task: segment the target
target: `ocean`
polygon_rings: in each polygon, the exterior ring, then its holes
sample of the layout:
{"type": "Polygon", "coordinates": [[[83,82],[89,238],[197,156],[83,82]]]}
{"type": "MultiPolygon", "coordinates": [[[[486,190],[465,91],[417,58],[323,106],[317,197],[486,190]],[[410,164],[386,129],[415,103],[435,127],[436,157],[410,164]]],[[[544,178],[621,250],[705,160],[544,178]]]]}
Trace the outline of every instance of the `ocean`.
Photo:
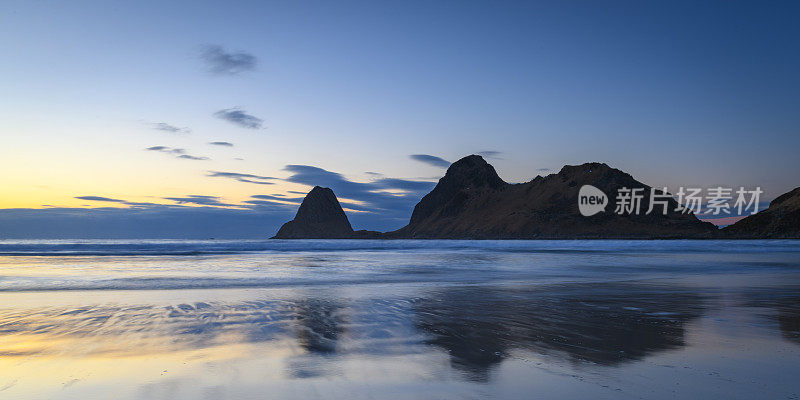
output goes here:
{"type": "Polygon", "coordinates": [[[654,241],[260,240],[0,240],[0,398],[5,399],[495,399],[640,399],[702,398],[707,399],[798,399],[800,393],[800,241],[783,240],[735,241],[654,241]]]}

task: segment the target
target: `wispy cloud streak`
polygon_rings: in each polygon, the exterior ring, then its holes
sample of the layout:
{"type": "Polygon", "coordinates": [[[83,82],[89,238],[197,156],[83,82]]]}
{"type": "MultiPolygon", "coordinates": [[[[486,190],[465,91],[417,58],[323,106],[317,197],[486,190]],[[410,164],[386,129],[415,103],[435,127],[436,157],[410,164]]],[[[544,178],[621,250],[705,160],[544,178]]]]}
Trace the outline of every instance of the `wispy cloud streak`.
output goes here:
{"type": "Polygon", "coordinates": [[[75,199],[77,199],[90,201],[107,202],[124,203],[127,201],[123,200],[117,199],[99,196],[76,196],[75,199]]]}
{"type": "Polygon", "coordinates": [[[270,181],[279,179],[275,177],[263,176],[251,174],[231,172],[213,171],[208,171],[206,176],[211,177],[217,177],[222,178],[233,179],[241,182],[258,184],[267,185],[271,185],[275,183],[270,181]]]}
{"type": "Polygon", "coordinates": [[[439,167],[447,168],[451,163],[444,159],[436,156],[425,154],[415,154],[408,156],[413,160],[417,161],[434,166],[439,167]]]}
{"type": "Polygon", "coordinates": [[[174,148],[166,146],[153,146],[145,149],[145,151],[152,151],[159,152],[171,155],[179,159],[196,160],[210,160],[210,158],[206,157],[192,156],[194,155],[187,154],[185,149],[179,148],[174,148]]]}
{"type": "Polygon", "coordinates": [[[179,127],[168,123],[162,122],[157,122],[155,123],[146,123],[151,127],[156,130],[173,133],[189,133],[192,131],[186,127],[179,127]]]}

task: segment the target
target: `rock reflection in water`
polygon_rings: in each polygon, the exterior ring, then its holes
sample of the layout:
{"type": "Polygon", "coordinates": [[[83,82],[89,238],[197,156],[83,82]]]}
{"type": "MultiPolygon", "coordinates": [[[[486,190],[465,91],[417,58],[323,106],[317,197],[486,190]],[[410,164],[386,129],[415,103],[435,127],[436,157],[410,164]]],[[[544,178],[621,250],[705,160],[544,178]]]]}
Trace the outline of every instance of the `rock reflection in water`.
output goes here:
{"type": "Polygon", "coordinates": [[[793,343],[800,344],[800,296],[797,295],[799,288],[793,287],[779,290],[774,290],[767,292],[754,292],[749,294],[749,300],[747,305],[760,308],[768,311],[765,316],[777,323],[783,338],[793,343]]]}
{"type": "Polygon", "coordinates": [[[610,366],[641,359],[655,352],[684,347],[685,326],[687,322],[700,316],[703,311],[703,299],[697,294],[653,288],[621,285],[599,288],[589,286],[546,290],[472,287],[455,288],[438,291],[420,301],[415,308],[418,328],[429,335],[428,343],[441,347],[449,353],[452,366],[465,372],[469,380],[486,381],[491,368],[505,359],[513,349],[523,349],[542,354],[563,357],[572,362],[589,362],[610,366]]]}
{"type": "MultiPolygon", "coordinates": [[[[601,287],[585,286],[544,289],[533,287],[481,287],[459,286],[429,291],[413,298],[363,299],[355,307],[333,295],[245,301],[233,304],[210,302],[183,303],[165,306],[145,305],[98,305],[75,308],[53,308],[6,310],[0,314],[0,338],[6,342],[3,355],[62,354],[80,355],[101,353],[109,355],[143,354],[199,349],[236,343],[257,343],[278,340],[293,342],[310,356],[330,357],[348,354],[390,355],[418,353],[422,345],[436,345],[448,353],[453,366],[474,380],[487,380],[488,369],[504,360],[516,348],[563,358],[572,362],[590,362],[608,366],[641,359],[652,353],[684,346],[684,324],[703,313],[703,299],[696,294],[654,287],[630,285],[606,286],[601,287]]],[[[797,338],[797,308],[784,307],[779,319],[785,336],[797,338]]]]}
{"type": "Polygon", "coordinates": [[[800,298],[796,298],[793,302],[780,309],[777,317],[783,337],[795,343],[800,344],[800,298]]]}
{"type": "Polygon", "coordinates": [[[294,305],[294,331],[299,345],[309,352],[319,354],[331,354],[336,352],[337,341],[344,332],[344,307],[330,300],[316,299],[308,299],[300,301],[294,305]]]}

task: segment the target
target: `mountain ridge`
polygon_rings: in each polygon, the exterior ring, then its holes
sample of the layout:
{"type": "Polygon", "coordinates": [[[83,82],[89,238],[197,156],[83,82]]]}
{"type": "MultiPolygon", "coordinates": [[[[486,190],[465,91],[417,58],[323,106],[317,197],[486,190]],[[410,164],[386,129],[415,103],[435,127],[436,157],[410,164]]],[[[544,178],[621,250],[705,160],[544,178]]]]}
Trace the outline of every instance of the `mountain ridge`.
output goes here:
{"type": "MultiPolygon", "coordinates": [[[[452,163],[432,191],[425,195],[415,206],[408,224],[404,227],[391,232],[353,231],[350,225],[341,222],[344,212],[336,199],[336,208],[322,208],[333,214],[329,220],[340,222],[325,227],[301,217],[300,209],[296,218],[282,227],[275,238],[351,238],[378,239],[649,239],[718,238],[721,232],[712,224],[698,220],[692,213],[675,212],[679,204],[668,195],[665,215],[658,207],[653,213],[645,214],[651,194],[651,188],[633,178],[630,174],[599,162],[563,166],[558,173],[536,177],[529,182],[510,184],[501,179],[493,167],[478,155],[470,155],[452,163]],[[621,215],[615,212],[611,196],[600,213],[587,217],[580,214],[578,207],[578,192],[583,185],[592,185],[608,195],[614,195],[620,188],[642,188],[642,214],[621,215]]],[[[304,200],[303,205],[313,192],[319,190],[316,186],[304,200]]],[[[335,197],[331,189],[327,196],[335,197]]],[[[655,195],[663,194],[656,190],[655,195]]]]}
{"type": "Polygon", "coordinates": [[[623,187],[641,187],[644,193],[641,204],[648,205],[650,196],[650,187],[636,180],[629,174],[599,162],[563,166],[558,173],[537,177],[525,183],[510,184],[495,178],[494,168],[479,156],[471,155],[453,163],[431,193],[423,198],[414,210],[409,225],[398,230],[386,233],[388,237],[409,238],[513,239],[568,239],[617,238],[621,239],[682,238],[710,238],[719,230],[712,224],[700,221],[693,215],[673,212],[679,205],[670,198],[667,216],[655,213],[648,215],[619,215],[614,212],[612,201],[607,202],[603,212],[589,217],[580,214],[578,208],[578,193],[581,186],[590,184],[610,196],[623,187]],[[473,173],[473,182],[461,177],[465,171],[473,173]]]}
{"type": "Polygon", "coordinates": [[[770,204],[768,208],[748,217],[742,219],[733,224],[723,228],[723,232],[736,238],[800,239],[800,186],[774,199],[770,204]]]}

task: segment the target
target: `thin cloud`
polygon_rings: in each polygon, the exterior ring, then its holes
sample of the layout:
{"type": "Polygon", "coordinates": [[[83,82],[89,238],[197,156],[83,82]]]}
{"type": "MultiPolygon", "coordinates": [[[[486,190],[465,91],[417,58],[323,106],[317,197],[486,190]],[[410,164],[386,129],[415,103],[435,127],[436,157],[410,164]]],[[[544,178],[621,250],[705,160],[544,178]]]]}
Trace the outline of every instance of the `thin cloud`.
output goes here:
{"type": "Polygon", "coordinates": [[[447,168],[451,163],[448,161],[436,156],[425,154],[416,154],[408,156],[412,159],[424,163],[434,166],[439,167],[447,168]]]}
{"type": "Polygon", "coordinates": [[[273,195],[252,195],[251,198],[261,200],[275,200],[288,202],[299,203],[305,198],[303,197],[287,197],[281,194],[275,194],[273,195]]]}
{"type": "Polygon", "coordinates": [[[552,170],[549,168],[539,168],[538,171],[543,172],[547,172],[552,170]]]}
{"type": "Polygon", "coordinates": [[[163,199],[173,201],[179,204],[194,204],[208,206],[225,207],[236,206],[231,204],[221,202],[219,197],[214,196],[200,195],[189,195],[185,197],[166,197],[163,199]]]}
{"type": "Polygon", "coordinates": [[[216,141],[212,142],[207,143],[210,145],[228,147],[232,147],[234,146],[233,143],[228,142],[224,141],[216,141]]]}
{"type": "Polygon", "coordinates": [[[244,52],[230,52],[225,50],[222,46],[214,45],[208,45],[203,47],[200,55],[201,59],[205,62],[209,72],[218,75],[237,75],[243,72],[252,70],[256,67],[257,59],[254,55],[244,52]]]}
{"type": "Polygon", "coordinates": [[[271,180],[277,180],[278,178],[273,177],[242,173],[231,172],[213,171],[208,171],[206,176],[211,177],[216,177],[232,179],[236,180],[240,182],[259,184],[266,185],[271,185],[275,182],[268,182],[271,180]]]}
{"type": "Polygon", "coordinates": [[[199,157],[186,154],[183,154],[176,157],[182,159],[195,160],[209,160],[210,158],[203,156],[199,157]]]}
{"type": "Polygon", "coordinates": [[[143,202],[132,202],[127,200],[111,198],[100,196],[76,196],[75,199],[102,202],[109,202],[118,203],[126,205],[130,207],[146,207],[159,206],[158,204],[143,202]]]}
{"type": "Polygon", "coordinates": [[[156,151],[171,154],[184,154],[186,150],[179,148],[173,148],[165,146],[153,146],[145,149],[147,151],[156,151]]]}
{"type": "Polygon", "coordinates": [[[174,148],[166,146],[153,146],[145,149],[145,151],[154,151],[163,153],[168,154],[180,159],[195,160],[211,160],[207,157],[194,156],[186,153],[186,150],[181,148],[174,148]]]}
{"type": "Polygon", "coordinates": [[[496,159],[501,159],[500,157],[503,153],[499,151],[487,150],[483,151],[480,151],[475,154],[480,155],[485,158],[496,159]]]}
{"type": "Polygon", "coordinates": [[[214,113],[214,116],[244,128],[253,129],[261,129],[263,124],[263,120],[247,113],[239,108],[222,109],[214,113]]]}
{"type": "Polygon", "coordinates": [[[179,127],[168,123],[162,122],[157,122],[155,123],[148,123],[148,125],[157,130],[162,131],[173,133],[189,133],[192,131],[186,127],[179,127]]]}
{"type": "Polygon", "coordinates": [[[117,199],[99,196],[76,196],[75,199],[104,202],[109,202],[124,203],[127,201],[123,200],[117,199]]]}

